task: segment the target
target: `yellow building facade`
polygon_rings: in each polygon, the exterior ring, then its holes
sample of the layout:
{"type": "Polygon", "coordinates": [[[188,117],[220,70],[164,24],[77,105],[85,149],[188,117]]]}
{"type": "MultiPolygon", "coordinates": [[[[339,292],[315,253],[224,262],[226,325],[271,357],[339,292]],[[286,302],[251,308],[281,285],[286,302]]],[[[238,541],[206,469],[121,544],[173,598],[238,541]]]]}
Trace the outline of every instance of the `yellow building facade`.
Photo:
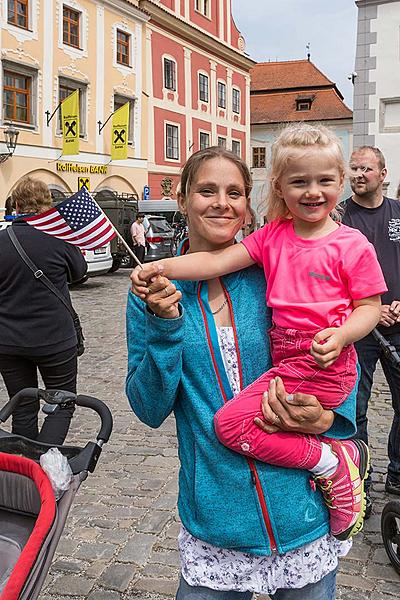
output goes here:
{"type": "Polygon", "coordinates": [[[46,181],[54,195],[75,192],[83,182],[92,192],[106,191],[137,195],[140,200],[147,182],[148,130],[148,85],[143,59],[146,43],[146,24],[149,17],[134,0],[0,0],[0,37],[1,59],[0,84],[2,99],[0,110],[0,154],[8,153],[2,136],[10,123],[20,132],[14,155],[0,164],[0,219],[7,199],[18,181],[26,174],[46,181]],[[80,92],[80,154],[62,157],[61,111],[57,109],[61,101],[76,89],[80,92]],[[130,105],[130,118],[128,130],[128,156],[125,160],[111,161],[111,119],[106,123],[109,116],[127,101],[130,105]]]}

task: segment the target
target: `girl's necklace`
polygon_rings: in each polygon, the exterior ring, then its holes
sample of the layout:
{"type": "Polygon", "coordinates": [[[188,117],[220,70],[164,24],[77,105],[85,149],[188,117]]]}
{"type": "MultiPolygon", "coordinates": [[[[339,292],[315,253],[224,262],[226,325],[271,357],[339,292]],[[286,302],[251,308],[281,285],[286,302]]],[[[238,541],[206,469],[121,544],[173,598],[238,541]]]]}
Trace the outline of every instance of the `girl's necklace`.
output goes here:
{"type": "Polygon", "coordinates": [[[211,310],[211,314],[214,315],[218,314],[227,304],[227,298],[225,298],[224,302],[214,311],[211,310]]]}

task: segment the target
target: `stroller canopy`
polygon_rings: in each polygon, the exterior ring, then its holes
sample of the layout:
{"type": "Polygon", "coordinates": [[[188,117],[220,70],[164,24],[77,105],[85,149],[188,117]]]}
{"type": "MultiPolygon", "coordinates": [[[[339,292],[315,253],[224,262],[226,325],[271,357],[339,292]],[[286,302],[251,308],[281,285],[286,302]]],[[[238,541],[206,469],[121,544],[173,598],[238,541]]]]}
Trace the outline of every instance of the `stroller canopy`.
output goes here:
{"type": "Polygon", "coordinates": [[[0,600],[18,600],[20,595],[44,543],[52,527],[57,511],[53,489],[47,475],[37,463],[27,458],[0,452],[0,600]]]}

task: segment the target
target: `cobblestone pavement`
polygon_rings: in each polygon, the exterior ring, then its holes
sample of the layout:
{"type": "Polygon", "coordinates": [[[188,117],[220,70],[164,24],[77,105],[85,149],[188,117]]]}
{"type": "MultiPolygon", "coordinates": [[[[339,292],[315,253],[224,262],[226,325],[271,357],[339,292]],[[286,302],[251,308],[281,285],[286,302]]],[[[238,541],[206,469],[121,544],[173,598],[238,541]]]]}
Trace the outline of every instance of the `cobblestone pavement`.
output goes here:
{"type": "MultiPolygon", "coordinates": [[[[41,595],[41,600],[124,600],[138,598],[153,600],[166,600],[175,594],[178,571],[177,537],[179,526],[176,508],[178,463],[174,421],[172,417],[157,430],[151,430],[139,422],[129,408],[124,392],[126,366],[125,329],[124,319],[128,272],[122,269],[114,274],[92,279],[72,292],[74,305],[80,315],[86,337],[87,350],[80,360],[79,391],[99,397],[109,405],[114,415],[114,432],[110,442],[105,446],[96,471],[84,482],[75,499],[49,575],[41,595]]],[[[350,554],[340,565],[338,598],[345,600],[389,600],[399,597],[400,578],[390,565],[383,548],[380,532],[380,512],[389,498],[384,492],[387,434],[392,412],[387,388],[382,376],[378,374],[370,414],[371,447],[374,459],[374,513],[365,526],[364,532],[356,537],[350,554]]],[[[97,424],[96,416],[91,420],[82,408],[75,416],[69,437],[70,443],[79,443],[90,438],[97,424]]],[[[3,398],[5,389],[0,385],[3,398]]]]}

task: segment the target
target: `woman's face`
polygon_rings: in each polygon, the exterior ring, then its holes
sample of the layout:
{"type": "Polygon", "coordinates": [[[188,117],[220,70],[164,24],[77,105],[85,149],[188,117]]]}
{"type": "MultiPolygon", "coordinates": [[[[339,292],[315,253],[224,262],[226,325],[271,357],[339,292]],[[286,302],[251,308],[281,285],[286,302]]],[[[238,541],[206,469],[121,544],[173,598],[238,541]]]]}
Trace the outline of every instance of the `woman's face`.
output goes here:
{"type": "Polygon", "coordinates": [[[200,168],[192,183],[187,197],[178,199],[182,213],[186,214],[189,228],[190,251],[210,250],[219,249],[231,245],[235,237],[245,220],[248,204],[245,194],[245,186],[241,172],[235,164],[226,158],[213,158],[206,161],[200,168]]]}

